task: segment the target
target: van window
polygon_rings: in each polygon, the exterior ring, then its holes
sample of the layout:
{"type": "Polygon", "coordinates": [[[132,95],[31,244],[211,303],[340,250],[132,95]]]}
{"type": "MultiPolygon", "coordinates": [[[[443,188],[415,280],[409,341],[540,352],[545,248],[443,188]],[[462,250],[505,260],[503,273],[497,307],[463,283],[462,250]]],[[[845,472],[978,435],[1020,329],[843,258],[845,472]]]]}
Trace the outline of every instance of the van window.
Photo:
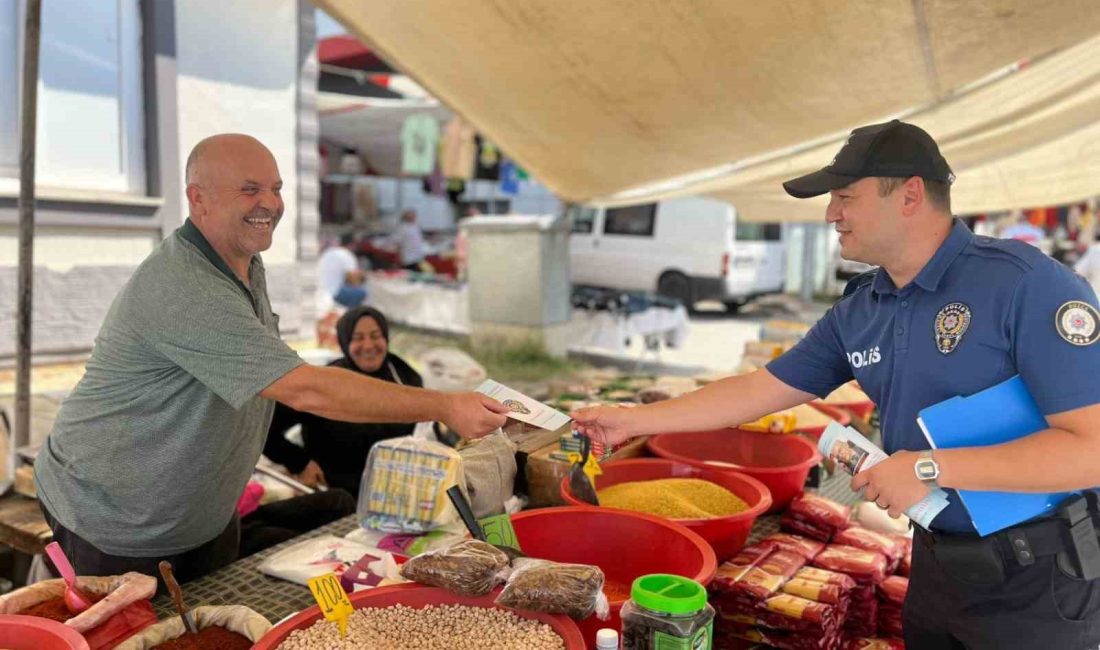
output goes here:
{"type": "Polygon", "coordinates": [[[744,222],[738,221],[736,225],[735,236],[735,241],[781,241],[781,225],[776,223],[760,223],[744,222]]]}
{"type": "Polygon", "coordinates": [[[656,203],[638,205],[607,209],[605,216],[604,234],[643,236],[652,236],[654,232],[656,203]]]}
{"type": "Polygon", "coordinates": [[[569,208],[568,214],[571,219],[571,232],[579,234],[591,234],[593,231],[596,209],[591,207],[579,206],[573,206],[569,208]]]}

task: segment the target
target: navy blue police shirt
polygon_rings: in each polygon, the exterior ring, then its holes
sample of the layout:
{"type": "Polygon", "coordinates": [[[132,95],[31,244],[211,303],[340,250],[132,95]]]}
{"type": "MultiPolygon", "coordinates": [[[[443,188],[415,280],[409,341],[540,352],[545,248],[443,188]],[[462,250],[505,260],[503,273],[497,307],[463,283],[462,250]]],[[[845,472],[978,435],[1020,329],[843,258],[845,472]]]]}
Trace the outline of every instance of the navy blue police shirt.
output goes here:
{"type": "MultiPolygon", "coordinates": [[[[1100,344],[1095,344],[1098,334],[1097,297],[1085,280],[1027,243],[975,236],[957,218],[948,237],[913,281],[899,290],[885,271],[877,269],[852,279],[841,298],[795,347],[766,366],[773,375],[790,386],[822,397],[854,378],[878,406],[886,453],[930,448],[916,421],[919,410],[957,395],[972,394],[1020,374],[1043,413],[1048,415],[1100,403],[1100,344]]],[[[947,532],[975,532],[955,490],[947,490],[951,505],[936,517],[932,528],[947,532]]]]}

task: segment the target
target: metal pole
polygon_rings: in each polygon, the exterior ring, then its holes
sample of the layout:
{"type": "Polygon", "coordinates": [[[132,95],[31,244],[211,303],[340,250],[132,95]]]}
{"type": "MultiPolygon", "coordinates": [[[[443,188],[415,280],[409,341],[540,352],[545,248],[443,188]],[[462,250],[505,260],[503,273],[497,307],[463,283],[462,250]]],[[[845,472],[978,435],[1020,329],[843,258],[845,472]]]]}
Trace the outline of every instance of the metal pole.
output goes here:
{"type": "Polygon", "coordinates": [[[807,223],[803,227],[802,274],[801,289],[800,296],[803,302],[808,303],[812,302],[815,288],[816,242],[816,225],[807,223]]]}
{"type": "Polygon", "coordinates": [[[34,231],[36,118],[41,15],[41,0],[27,0],[26,4],[20,120],[21,133],[20,150],[20,191],[18,201],[19,222],[18,271],[17,341],[16,404],[14,447],[26,445],[30,442],[30,381],[32,338],[33,245],[34,231]]]}

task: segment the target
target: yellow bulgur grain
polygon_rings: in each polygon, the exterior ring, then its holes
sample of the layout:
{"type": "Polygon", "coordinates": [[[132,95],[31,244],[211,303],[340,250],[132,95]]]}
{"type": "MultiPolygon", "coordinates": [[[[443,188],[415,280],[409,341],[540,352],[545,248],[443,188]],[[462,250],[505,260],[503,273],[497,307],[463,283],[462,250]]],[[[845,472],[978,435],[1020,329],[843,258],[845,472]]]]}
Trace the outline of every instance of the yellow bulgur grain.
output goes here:
{"type": "Polygon", "coordinates": [[[748,509],[748,504],[725,488],[705,480],[685,478],[664,479],[621,483],[598,491],[599,505],[655,515],[671,519],[705,519],[732,515],[748,509]]]}

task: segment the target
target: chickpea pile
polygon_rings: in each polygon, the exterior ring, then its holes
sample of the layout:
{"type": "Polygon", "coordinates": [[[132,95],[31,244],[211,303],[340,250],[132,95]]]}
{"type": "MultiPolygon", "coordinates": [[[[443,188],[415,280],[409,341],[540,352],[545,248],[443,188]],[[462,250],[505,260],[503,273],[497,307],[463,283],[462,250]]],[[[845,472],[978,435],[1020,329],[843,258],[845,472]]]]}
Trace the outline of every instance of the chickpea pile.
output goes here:
{"type": "Polygon", "coordinates": [[[535,620],[525,619],[505,610],[457,605],[428,606],[420,610],[398,604],[390,607],[357,609],[348,619],[347,636],[341,639],[337,624],[321,619],[308,628],[293,631],[277,650],[346,650],[366,648],[379,650],[564,650],[564,641],[547,625],[535,620]]]}

